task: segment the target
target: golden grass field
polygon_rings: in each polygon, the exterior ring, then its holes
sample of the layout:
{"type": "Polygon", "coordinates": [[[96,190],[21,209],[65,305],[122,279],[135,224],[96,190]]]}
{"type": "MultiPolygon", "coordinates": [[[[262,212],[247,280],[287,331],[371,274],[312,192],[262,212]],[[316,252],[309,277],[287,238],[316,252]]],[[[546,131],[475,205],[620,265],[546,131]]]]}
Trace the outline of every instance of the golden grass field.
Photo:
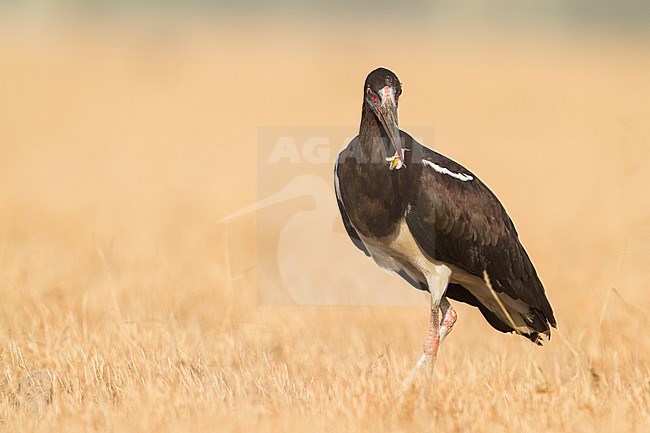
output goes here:
{"type": "MultiPolygon", "coordinates": [[[[561,432],[650,431],[650,337],[648,333],[650,230],[650,49],[644,41],[593,34],[484,34],[443,29],[429,32],[399,26],[399,37],[372,51],[373,33],[350,25],[257,22],[135,23],[115,27],[63,25],[47,29],[5,25],[0,33],[0,429],[10,432],[145,431],[149,432],[248,431],[372,432],[387,431],[493,432],[498,431],[561,432]],[[255,252],[262,238],[250,216],[226,229],[219,219],[257,200],[257,133],[260,126],[348,125],[353,135],[360,116],[361,86],[367,72],[380,64],[393,68],[405,84],[400,106],[400,123],[435,127],[435,148],[477,172],[505,204],[546,287],[560,327],[543,348],[491,329],[477,311],[458,304],[459,322],[441,350],[431,386],[415,395],[400,397],[400,387],[420,354],[428,323],[428,306],[260,306],[256,292],[255,252]]],[[[413,289],[378,270],[367,277],[410,295],[413,289]]],[[[331,270],[354,279],[366,278],[351,266],[331,270]]],[[[323,251],[325,260],[337,252],[323,251]]]]}

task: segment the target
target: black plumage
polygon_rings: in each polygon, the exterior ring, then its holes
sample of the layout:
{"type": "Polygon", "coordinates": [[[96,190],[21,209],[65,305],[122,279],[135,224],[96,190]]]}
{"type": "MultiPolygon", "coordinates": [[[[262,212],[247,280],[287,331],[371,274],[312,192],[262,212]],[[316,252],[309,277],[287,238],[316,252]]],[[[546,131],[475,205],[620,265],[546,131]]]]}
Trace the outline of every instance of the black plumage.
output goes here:
{"type": "Polygon", "coordinates": [[[360,133],[339,155],[335,169],[335,182],[338,204],[346,231],[356,246],[368,256],[372,255],[369,244],[386,246],[387,255],[392,254],[398,265],[392,269],[419,290],[429,290],[429,282],[419,266],[404,254],[390,250],[392,244],[404,223],[423,255],[432,261],[448,265],[452,273],[444,296],[478,307],[490,324],[501,332],[516,331],[539,343],[539,334],[550,336],[550,329],[556,322],[542,284],[510,218],[497,198],[484,183],[463,166],[423,146],[406,133],[397,129],[397,102],[402,90],[398,79],[391,71],[381,68],[371,72],[364,85],[364,98],[360,133]],[[479,286],[485,272],[489,275],[492,288],[504,302],[507,314],[496,308],[479,286]],[[516,330],[507,315],[518,319],[516,330]]]}

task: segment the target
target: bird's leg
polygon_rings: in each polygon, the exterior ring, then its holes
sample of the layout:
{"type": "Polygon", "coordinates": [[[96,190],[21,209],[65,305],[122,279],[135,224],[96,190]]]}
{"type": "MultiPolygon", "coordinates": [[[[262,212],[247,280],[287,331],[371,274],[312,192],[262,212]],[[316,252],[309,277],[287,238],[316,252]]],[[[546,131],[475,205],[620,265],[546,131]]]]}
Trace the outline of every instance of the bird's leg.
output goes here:
{"type": "Polygon", "coordinates": [[[446,298],[442,298],[440,306],[442,316],[440,324],[439,334],[441,343],[451,331],[453,327],[457,320],[457,314],[449,302],[446,298]]]}
{"type": "Polygon", "coordinates": [[[455,321],[456,316],[455,313],[446,299],[443,300],[451,274],[451,270],[444,266],[440,266],[436,274],[431,275],[427,277],[427,281],[431,298],[431,311],[429,333],[423,347],[423,354],[417,363],[415,368],[406,380],[403,386],[403,393],[410,393],[416,384],[416,377],[422,378],[423,368],[426,365],[428,372],[426,379],[431,379],[433,375],[433,368],[439,349],[440,343],[449,332],[455,321]],[[440,312],[441,306],[443,310],[443,314],[442,321],[440,312]]]}
{"type": "Polygon", "coordinates": [[[431,373],[433,373],[433,366],[435,362],[441,340],[440,329],[440,301],[436,299],[432,295],[431,306],[431,311],[429,333],[423,347],[424,353],[418,362],[415,368],[419,368],[427,365],[431,373]]]}
{"type": "MultiPolygon", "coordinates": [[[[440,305],[441,318],[438,330],[438,339],[437,348],[443,342],[446,337],[451,331],[457,319],[457,314],[449,302],[446,298],[442,298],[440,305]]],[[[424,353],[418,362],[417,367],[421,367],[425,365],[433,365],[437,354],[437,349],[435,354],[433,353],[434,347],[436,345],[435,338],[432,334],[432,327],[430,324],[430,332],[424,345],[424,353]]],[[[433,310],[431,319],[433,320],[433,310]]]]}

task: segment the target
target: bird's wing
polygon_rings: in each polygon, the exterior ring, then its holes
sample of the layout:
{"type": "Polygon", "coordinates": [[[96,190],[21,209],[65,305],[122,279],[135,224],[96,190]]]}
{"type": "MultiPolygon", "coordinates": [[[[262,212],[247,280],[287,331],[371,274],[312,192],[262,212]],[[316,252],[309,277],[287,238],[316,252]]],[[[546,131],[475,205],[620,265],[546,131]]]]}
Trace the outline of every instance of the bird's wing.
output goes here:
{"type": "Polygon", "coordinates": [[[496,196],[476,176],[459,164],[423,146],[421,184],[420,189],[406,216],[408,226],[419,246],[432,258],[452,264],[470,274],[482,279],[484,270],[488,273],[493,289],[497,292],[515,300],[521,300],[530,310],[522,315],[531,334],[542,332],[548,334],[550,325],[556,324],[551,307],[545,295],[544,290],[531,261],[519,240],[514,225],[496,196]]]}
{"type": "Polygon", "coordinates": [[[344,226],[351,240],[357,248],[364,252],[366,256],[370,257],[371,255],[352,224],[348,216],[343,203],[340,190],[340,181],[338,175],[338,167],[340,155],[339,154],[335,163],[334,170],[334,183],[337,202],[344,226]]]}

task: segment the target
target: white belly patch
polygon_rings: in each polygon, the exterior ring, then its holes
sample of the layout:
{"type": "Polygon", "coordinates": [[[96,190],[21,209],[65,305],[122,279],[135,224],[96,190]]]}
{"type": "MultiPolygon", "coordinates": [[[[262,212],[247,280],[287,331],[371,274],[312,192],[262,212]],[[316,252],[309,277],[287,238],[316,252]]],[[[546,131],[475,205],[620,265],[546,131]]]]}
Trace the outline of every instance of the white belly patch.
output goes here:
{"type": "MultiPolygon", "coordinates": [[[[444,294],[450,282],[460,284],[469,291],[486,307],[506,323],[510,323],[510,321],[483,279],[473,275],[453,265],[440,261],[431,258],[420,249],[407,226],[406,221],[402,220],[396,233],[388,239],[378,240],[360,236],[377,265],[389,271],[399,272],[404,271],[417,281],[418,277],[409,272],[409,265],[419,271],[426,279],[432,296],[440,300],[444,294]]],[[[518,331],[525,333],[530,333],[535,331],[526,325],[524,318],[529,315],[529,306],[521,300],[514,299],[505,294],[495,292],[508,311],[518,331]]]]}
{"type": "MultiPolygon", "coordinates": [[[[452,271],[445,263],[431,259],[424,254],[413,237],[404,219],[403,219],[396,234],[385,241],[380,241],[361,236],[362,240],[376,263],[381,267],[388,270],[397,272],[404,271],[408,273],[408,263],[425,276],[431,294],[439,299],[443,296],[451,277],[452,271]]],[[[415,280],[419,279],[413,275],[415,280]]]]}

